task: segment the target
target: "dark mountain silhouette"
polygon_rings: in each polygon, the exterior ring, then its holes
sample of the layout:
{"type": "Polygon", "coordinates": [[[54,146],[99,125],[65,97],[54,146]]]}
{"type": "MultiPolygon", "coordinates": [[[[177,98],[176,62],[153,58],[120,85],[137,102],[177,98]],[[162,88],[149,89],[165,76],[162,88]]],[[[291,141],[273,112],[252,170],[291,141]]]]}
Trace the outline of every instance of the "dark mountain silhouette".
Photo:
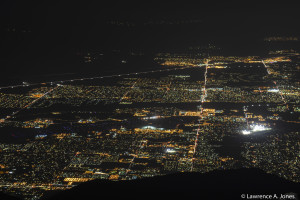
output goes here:
{"type": "Polygon", "coordinates": [[[22,199],[12,196],[8,195],[2,192],[0,192],[0,200],[20,200],[22,199]]]}
{"type": "Polygon", "coordinates": [[[108,198],[112,199],[119,198],[140,199],[149,198],[158,199],[186,198],[191,197],[199,199],[244,199],[240,196],[244,194],[253,195],[257,194],[268,195],[272,195],[276,194],[279,199],[281,194],[294,194],[298,199],[300,184],[298,183],[291,182],[274,175],[268,174],[258,169],[239,169],[237,170],[213,171],[205,174],[197,173],[178,173],[167,175],[128,181],[93,180],[93,181],[83,183],[69,190],[52,192],[46,193],[42,199],[45,200],[57,200],[80,199],[104,199],[108,198]]]}

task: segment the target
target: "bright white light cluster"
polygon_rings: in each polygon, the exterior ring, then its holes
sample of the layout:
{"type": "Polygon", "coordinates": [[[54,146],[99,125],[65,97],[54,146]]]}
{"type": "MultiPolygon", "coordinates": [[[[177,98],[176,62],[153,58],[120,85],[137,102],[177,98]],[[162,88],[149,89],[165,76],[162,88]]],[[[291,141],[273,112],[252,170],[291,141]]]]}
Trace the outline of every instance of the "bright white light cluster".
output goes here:
{"type": "Polygon", "coordinates": [[[251,133],[252,132],[248,130],[244,130],[241,132],[245,135],[247,135],[251,133]]]}
{"type": "Polygon", "coordinates": [[[168,148],[167,150],[166,148],[166,152],[169,153],[173,153],[177,152],[173,149],[168,148]]]}
{"type": "Polygon", "coordinates": [[[247,130],[242,130],[242,134],[247,135],[248,135],[254,132],[258,132],[263,131],[270,130],[271,128],[266,127],[262,125],[250,125],[250,131],[249,129],[247,130]]]}
{"type": "Polygon", "coordinates": [[[279,89],[269,89],[266,91],[271,92],[279,92],[279,89]]]}
{"type": "Polygon", "coordinates": [[[254,125],[249,127],[251,128],[253,132],[263,131],[268,130],[270,130],[270,128],[268,128],[262,125],[254,125]]]}

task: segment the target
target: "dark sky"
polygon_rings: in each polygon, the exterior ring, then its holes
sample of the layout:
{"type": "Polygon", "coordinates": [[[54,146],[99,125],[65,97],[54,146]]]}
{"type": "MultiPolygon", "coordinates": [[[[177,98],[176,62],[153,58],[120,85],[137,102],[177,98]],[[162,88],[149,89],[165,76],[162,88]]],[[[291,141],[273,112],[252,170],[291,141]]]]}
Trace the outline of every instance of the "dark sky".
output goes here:
{"type": "Polygon", "coordinates": [[[285,33],[290,34],[298,34],[298,24],[299,16],[296,5],[291,4],[279,3],[265,4],[267,3],[227,3],[231,1],[225,1],[222,3],[204,3],[208,1],[198,1],[198,4],[180,3],[167,3],[155,2],[145,3],[141,1],[139,4],[126,1],[115,1],[109,4],[105,4],[99,1],[27,1],[2,0],[0,6],[1,16],[3,27],[15,27],[19,29],[26,29],[30,30],[36,39],[55,44],[67,45],[74,48],[83,46],[96,45],[113,45],[111,44],[129,45],[125,41],[133,43],[141,43],[147,46],[147,41],[151,43],[161,42],[167,40],[173,43],[182,41],[184,43],[186,38],[203,39],[217,40],[233,36],[235,37],[257,35],[268,35],[285,33]],[[109,21],[126,22],[135,26],[130,28],[124,26],[106,26],[109,21]],[[191,20],[197,21],[197,23],[187,24],[183,23],[171,26],[169,23],[183,21],[187,22],[191,20]],[[153,26],[144,24],[151,23],[159,24],[163,21],[162,26],[153,26]]]}
{"type": "Polygon", "coordinates": [[[293,17],[298,13],[296,4],[279,2],[267,3],[257,3],[249,2],[229,3],[232,1],[225,1],[221,3],[207,3],[208,1],[198,1],[196,4],[181,2],[164,3],[157,1],[157,3],[151,2],[130,3],[130,1],[107,1],[113,3],[108,3],[104,4],[103,1],[26,1],[2,0],[0,4],[1,13],[1,17],[5,22],[10,23],[27,26],[47,26],[54,22],[60,22],[78,24],[90,21],[97,23],[98,20],[104,20],[113,18],[117,19],[138,21],[141,20],[168,18],[182,19],[197,18],[209,20],[218,19],[219,16],[226,17],[235,17],[232,22],[237,22],[241,19],[247,19],[256,20],[257,15],[262,21],[278,16],[278,18],[293,17]]]}
{"type": "Polygon", "coordinates": [[[236,50],[238,45],[260,41],[267,36],[292,36],[299,35],[298,22],[300,18],[297,5],[284,3],[255,3],[248,1],[242,1],[235,3],[228,1],[221,3],[206,1],[197,1],[198,4],[186,3],[186,1],[165,3],[152,1],[135,3],[128,1],[114,1],[108,4],[101,1],[27,1],[3,0],[0,3],[1,33],[1,62],[7,69],[11,66],[29,65],[33,66],[60,63],[71,63],[72,56],[78,52],[91,49],[96,50],[116,49],[149,51],[156,52],[164,50],[185,49],[191,46],[197,46],[209,43],[223,44],[236,50]]]}

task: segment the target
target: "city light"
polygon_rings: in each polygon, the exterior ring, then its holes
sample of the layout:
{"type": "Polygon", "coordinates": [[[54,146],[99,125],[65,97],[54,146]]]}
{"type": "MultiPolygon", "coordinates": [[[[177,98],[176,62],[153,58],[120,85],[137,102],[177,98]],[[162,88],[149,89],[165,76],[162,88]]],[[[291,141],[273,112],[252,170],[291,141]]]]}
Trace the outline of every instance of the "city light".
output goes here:
{"type": "Polygon", "coordinates": [[[266,91],[271,92],[279,92],[279,89],[269,89],[266,91]]]}
{"type": "MultiPolygon", "coordinates": [[[[240,9],[226,1],[208,7],[204,1],[198,6],[170,3],[131,5],[126,2],[103,7],[100,3],[53,4],[49,8],[47,3],[4,3],[2,17],[6,23],[1,28],[1,48],[0,113],[0,194],[11,195],[19,199],[35,200],[55,197],[70,189],[70,193],[88,187],[89,191],[76,193],[96,199],[118,195],[122,198],[153,196],[170,200],[180,196],[188,198],[201,195],[207,189],[210,199],[223,199],[212,195],[235,191],[237,198],[251,185],[263,191],[271,184],[240,184],[263,179],[268,183],[278,180],[289,189],[279,192],[282,187],[274,182],[273,193],[284,194],[288,191],[292,193],[292,184],[300,183],[299,163],[300,85],[299,78],[300,62],[299,35],[297,29],[297,6],[293,9],[280,4],[279,9],[272,9],[273,4],[260,5],[257,13],[251,4],[241,5],[240,9]],[[171,187],[158,187],[167,193],[155,195],[155,187],[166,185],[171,187]],[[99,198],[93,198],[91,185],[95,184],[99,198]],[[196,23],[187,23],[193,19],[201,20],[196,23]],[[29,33],[22,29],[33,29],[29,33]],[[114,184],[122,186],[120,191],[114,184]],[[154,184],[162,178],[161,184],[154,184]],[[140,186],[134,188],[131,182],[140,186]],[[156,182],[149,187],[151,180],[156,182]],[[232,177],[236,181],[228,181],[232,177]]],[[[255,195],[260,192],[251,190],[255,195]]]]}
{"type": "Polygon", "coordinates": [[[176,150],[172,149],[168,149],[170,148],[166,149],[166,153],[176,153],[176,150]]]}
{"type": "Polygon", "coordinates": [[[248,135],[252,133],[264,131],[271,130],[271,128],[266,127],[262,125],[255,124],[253,125],[248,126],[250,127],[250,129],[242,130],[242,134],[244,135],[248,135]]]}
{"type": "Polygon", "coordinates": [[[243,130],[242,133],[245,135],[247,135],[251,134],[251,131],[247,130],[243,130]]]}
{"type": "Polygon", "coordinates": [[[251,128],[253,132],[265,131],[266,130],[271,130],[271,128],[268,128],[262,125],[255,125],[251,126],[250,124],[250,128],[251,128]]]}

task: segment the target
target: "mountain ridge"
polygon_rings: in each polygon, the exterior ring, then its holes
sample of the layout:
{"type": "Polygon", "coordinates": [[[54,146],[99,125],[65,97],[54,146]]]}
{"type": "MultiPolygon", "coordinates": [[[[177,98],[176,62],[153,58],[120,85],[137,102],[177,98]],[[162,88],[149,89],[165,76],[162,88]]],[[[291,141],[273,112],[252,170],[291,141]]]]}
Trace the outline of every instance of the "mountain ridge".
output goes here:
{"type": "Polygon", "coordinates": [[[184,198],[189,197],[194,197],[214,199],[218,198],[223,199],[243,199],[241,195],[255,195],[259,194],[264,195],[272,195],[276,194],[279,197],[285,194],[299,195],[300,183],[297,183],[286,180],[272,174],[268,174],[259,169],[238,169],[236,170],[217,170],[202,174],[194,172],[190,173],[177,173],[127,181],[123,181],[95,180],[79,184],[79,185],[71,189],[59,192],[49,193],[46,194],[40,199],[45,200],[54,200],[79,198],[80,199],[100,199],[103,197],[118,198],[129,197],[134,199],[136,198],[149,197],[153,198],[160,197],[171,198],[180,197],[184,198]]]}

